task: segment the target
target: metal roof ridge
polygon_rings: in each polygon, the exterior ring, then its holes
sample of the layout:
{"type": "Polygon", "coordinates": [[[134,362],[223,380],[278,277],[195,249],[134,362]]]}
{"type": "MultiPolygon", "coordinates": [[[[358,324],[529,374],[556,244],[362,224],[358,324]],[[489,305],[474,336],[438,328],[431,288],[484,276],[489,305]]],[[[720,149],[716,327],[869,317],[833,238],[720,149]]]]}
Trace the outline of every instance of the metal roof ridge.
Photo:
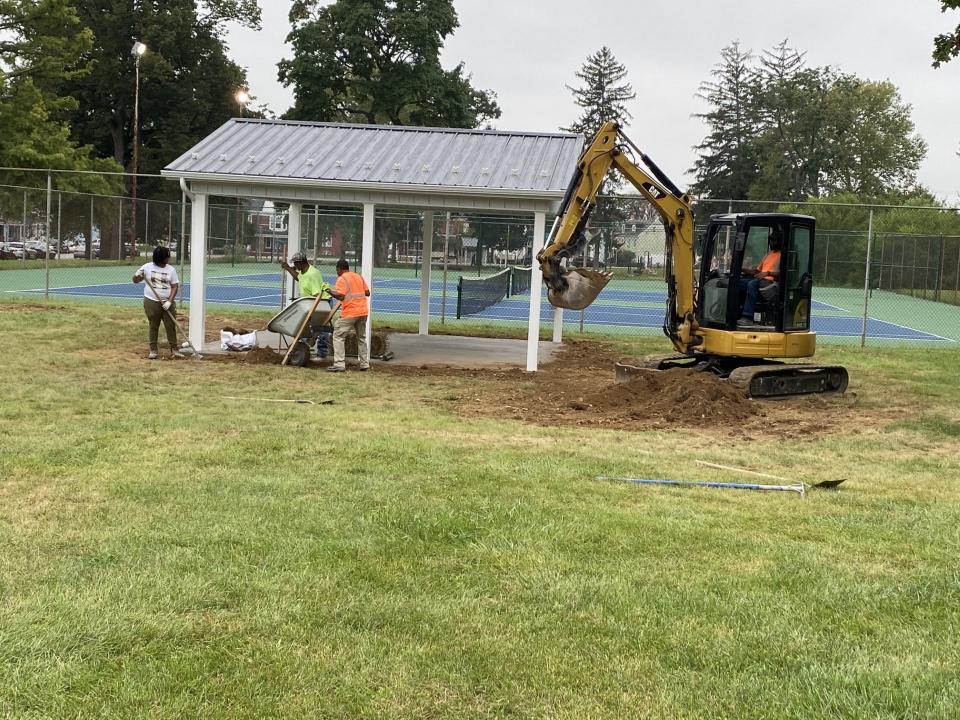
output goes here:
{"type": "Polygon", "coordinates": [[[307,121],[264,118],[231,118],[224,124],[241,123],[275,125],[285,125],[311,127],[326,127],[351,129],[382,130],[401,132],[434,132],[502,136],[507,135],[529,137],[545,137],[569,139],[582,138],[582,134],[555,132],[540,132],[516,130],[483,129],[479,128],[464,128],[400,125],[307,121]]]}

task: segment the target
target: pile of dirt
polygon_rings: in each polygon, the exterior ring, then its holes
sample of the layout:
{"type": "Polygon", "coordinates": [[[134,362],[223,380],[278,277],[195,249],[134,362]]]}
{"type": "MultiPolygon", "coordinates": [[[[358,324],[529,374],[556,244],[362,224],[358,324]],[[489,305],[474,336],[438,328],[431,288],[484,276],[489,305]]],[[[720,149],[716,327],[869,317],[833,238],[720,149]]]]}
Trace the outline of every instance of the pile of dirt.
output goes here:
{"type": "Polygon", "coordinates": [[[269,348],[256,347],[251,350],[243,354],[242,359],[244,363],[250,364],[277,365],[281,364],[284,356],[269,348]]]}
{"type": "Polygon", "coordinates": [[[690,369],[677,368],[665,371],[643,370],[622,384],[611,384],[588,393],[569,403],[567,407],[575,413],[587,413],[593,422],[599,412],[605,420],[634,420],[650,425],[708,425],[734,426],[762,412],[759,404],[745,397],[741,390],[712,375],[690,369]]]}

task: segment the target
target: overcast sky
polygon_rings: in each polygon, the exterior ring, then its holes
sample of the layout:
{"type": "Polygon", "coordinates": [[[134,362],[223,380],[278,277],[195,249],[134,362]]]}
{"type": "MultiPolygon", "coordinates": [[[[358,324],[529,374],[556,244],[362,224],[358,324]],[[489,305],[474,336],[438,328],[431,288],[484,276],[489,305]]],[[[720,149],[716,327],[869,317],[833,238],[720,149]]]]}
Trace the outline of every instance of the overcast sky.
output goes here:
{"type": "MultiPolygon", "coordinates": [[[[704,125],[690,115],[704,109],[694,93],[719,59],[720,49],[736,40],[756,53],[788,38],[792,45],[807,52],[808,65],[831,65],[871,80],[890,80],[899,87],[903,100],[912,106],[916,130],[930,145],[918,179],[938,196],[957,204],[960,198],[960,58],[934,71],[930,63],[933,36],[958,25],[960,12],[941,14],[938,0],[806,0],[800,4],[783,0],[692,0],[682,3],[657,3],[640,0],[454,0],[462,26],[447,41],[442,60],[446,68],[463,61],[476,87],[495,91],[503,114],[494,127],[512,130],[553,131],[577,118],[577,109],[565,84],[575,84],[574,74],[587,56],[607,44],[627,69],[638,98],[629,105],[633,119],[626,132],[680,185],[691,182],[686,172],[694,162],[693,146],[705,136],[704,125]]],[[[263,0],[263,28],[259,32],[230,28],[230,55],[247,70],[252,93],[279,115],[292,104],[292,93],[278,83],[276,63],[291,52],[284,42],[289,29],[287,0],[263,0]]]]}

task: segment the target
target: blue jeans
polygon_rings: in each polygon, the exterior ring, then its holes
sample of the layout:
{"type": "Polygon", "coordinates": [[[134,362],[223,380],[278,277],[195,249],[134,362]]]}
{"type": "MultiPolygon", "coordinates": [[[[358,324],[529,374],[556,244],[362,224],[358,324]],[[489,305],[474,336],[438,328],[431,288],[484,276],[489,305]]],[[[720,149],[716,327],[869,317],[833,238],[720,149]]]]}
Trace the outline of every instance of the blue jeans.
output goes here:
{"type": "Polygon", "coordinates": [[[317,354],[322,357],[329,355],[332,351],[332,335],[329,330],[330,326],[325,326],[324,328],[317,337],[316,348],[317,354]]]}
{"type": "Polygon", "coordinates": [[[754,278],[740,278],[738,285],[739,291],[745,294],[745,300],[741,315],[752,320],[760,286],[761,280],[754,278]]]}

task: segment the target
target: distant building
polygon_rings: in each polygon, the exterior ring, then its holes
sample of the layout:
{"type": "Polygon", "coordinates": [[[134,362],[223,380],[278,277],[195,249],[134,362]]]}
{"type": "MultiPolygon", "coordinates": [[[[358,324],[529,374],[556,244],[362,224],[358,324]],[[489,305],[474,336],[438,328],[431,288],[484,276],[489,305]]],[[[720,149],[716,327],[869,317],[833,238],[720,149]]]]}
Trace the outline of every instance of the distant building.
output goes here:
{"type": "Polygon", "coordinates": [[[613,243],[615,248],[632,252],[635,256],[642,259],[645,267],[662,267],[665,261],[665,237],[663,225],[659,220],[646,220],[637,219],[625,221],[614,235],[613,243]]]}

